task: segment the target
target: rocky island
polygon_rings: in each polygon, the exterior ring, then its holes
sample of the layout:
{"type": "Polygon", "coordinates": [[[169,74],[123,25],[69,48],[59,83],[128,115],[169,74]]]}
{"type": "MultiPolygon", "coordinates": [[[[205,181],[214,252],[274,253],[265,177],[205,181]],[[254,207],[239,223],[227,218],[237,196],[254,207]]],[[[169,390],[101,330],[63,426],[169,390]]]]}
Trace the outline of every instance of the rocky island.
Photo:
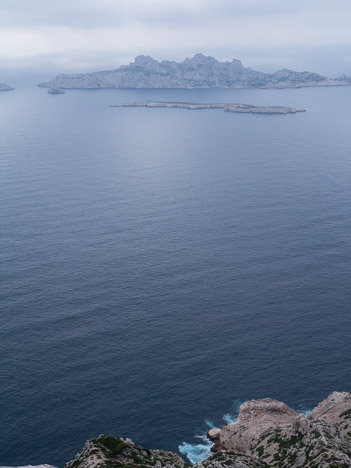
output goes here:
{"type": "Polygon", "coordinates": [[[214,58],[200,53],[181,62],[165,60],[160,62],[149,56],[138,56],[130,65],[123,65],[116,69],[82,74],[60,74],[48,82],[38,83],[39,87],[72,88],[85,88],[89,89],[106,88],[248,88],[278,88],[316,86],[343,86],[351,84],[351,76],[343,75],[333,80],[319,74],[305,71],[299,72],[283,69],[273,73],[266,73],[244,67],[239,59],[225,62],[221,62],[214,58]]]}
{"type": "Polygon", "coordinates": [[[5,91],[14,90],[14,88],[6,84],[0,83],[0,91],[5,91]]]}
{"type": "Polygon", "coordinates": [[[178,108],[191,110],[210,109],[222,109],[227,112],[238,113],[249,113],[272,114],[284,114],[302,112],[306,112],[306,110],[301,108],[296,108],[280,106],[257,106],[245,104],[223,103],[210,103],[206,104],[181,102],[162,102],[146,101],[144,102],[139,102],[120,104],[113,104],[109,107],[135,107],[158,108],[178,108]]]}
{"type": "MultiPolygon", "coordinates": [[[[191,466],[195,468],[267,468],[271,467],[288,468],[306,467],[311,468],[351,468],[351,392],[333,392],[327,399],[323,401],[306,416],[295,411],[282,402],[269,398],[248,401],[242,404],[236,421],[221,428],[212,428],[207,435],[213,441],[212,455],[200,463],[191,466]]],[[[183,468],[189,466],[179,455],[169,451],[145,449],[135,444],[131,439],[102,435],[88,441],[74,459],[66,463],[65,468],[183,468]]],[[[50,468],[50,465],[39,465],[43,468],[50,468]]]]}
{"type": "Polygon", "coordinates": [[[65,91],[59,88],[51,87],[50,87],[47,92],[49,94],[57,95],[60,94],[65,94],[65,91]]]}

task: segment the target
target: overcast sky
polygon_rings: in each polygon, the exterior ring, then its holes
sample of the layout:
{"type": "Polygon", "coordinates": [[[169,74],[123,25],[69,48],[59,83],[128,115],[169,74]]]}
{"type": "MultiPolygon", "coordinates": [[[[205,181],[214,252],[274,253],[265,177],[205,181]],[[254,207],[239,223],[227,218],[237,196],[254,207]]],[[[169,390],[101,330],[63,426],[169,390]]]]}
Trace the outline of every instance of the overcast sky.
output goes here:
{"type": "Polygon", "coordinates": [[[145,54],[160,60],[165,59],[181,60],[198,52],[202,52],[222,60],[241,59],[244,65],[265,71],[274,71],[280,68],[307,69],[332,76],[344,73],[351,74],[351,0],[0,0],[0,67],[4,70],[13,70],[45,67],[49,73],[54,70],[63,72],[88,71],[110,68],[129,63],[136,55],[145,54]]]}

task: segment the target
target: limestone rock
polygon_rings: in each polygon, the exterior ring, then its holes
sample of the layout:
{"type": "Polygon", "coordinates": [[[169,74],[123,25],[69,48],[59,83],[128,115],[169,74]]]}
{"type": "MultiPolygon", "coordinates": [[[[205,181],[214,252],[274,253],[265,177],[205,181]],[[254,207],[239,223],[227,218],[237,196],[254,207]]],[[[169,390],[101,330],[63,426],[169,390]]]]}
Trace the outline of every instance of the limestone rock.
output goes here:
{"type": "Polygon", "coordinates": [[[312,410],[308,417],[310,419],[321,419],[331,424],[337,424],[342,422],[346,419],[350,419],[351,424],[351,393],[347,392],[333,392],[328,398],[319,403],[317,407],[312,410]]]}
{"type": "Polygon", "coordinates": [[[95,439],[89,440],[73,460],[65,464],[65,468],[121,468],[125,467],[132,468],[148,467],[165,468],[183,468],[185,463],[183,459],[174,453],[161,450],[154,450],[144,449],[135,444],[131,439],[125,439],[102,435],[95,439]]]}
{"type": "MultiPolygon", "coordinates": [[[[308,417],[298,413],[282,402],[269,398],[248,401],[242,404],[236,421],[221,428],[212,428],[207,435],[214,444],[212,455],[192,468],[301,468],[351,468],[351,392],[334,392],[311,411],[308,417]]],[[[89,440],[75,458],[66,464],[65,468],[186,468],[184,460],[176,454],[168,451],[143,449],[130,439],[102,435],[97,438],[89,440]]],[[[49,465],[39,465],[35,467],[28,466],[20,468],[55,468],[49,465]]]]}
{"type": "Polygon", "coordinates": [[[221,433],[221,429],[219,428],[213,428],[209,430],[207,434],[209,439],[213,441],[217,439],[219,439],[221,433]]]}
{"type": "MultiPolygon", "coordinates": [[[[308,467],[327,467],[331,466],[347,468],[351,466],[351,432],[349,426],[351,426],[351,394],[344,392],[334,392],[314,409],[307,418],[277,400],[267,399],[248,401],[241,405],[237,421],[222,428],[220,432],[216,431],[215,438],[210,438],[214,443],[214,450],[227,457],[230,455],[233,465],[226,457],[224,465],[229,466],[261,466],[257,462],[266,463],[262,466],[287,468],[308,467]],[[247,456],[246,465],[236,465],[238,453],[247,456]]],[[[202,463],[205,468],[210,468],[204,463],[211,462],[211,457],[202,463]]]]}
{"type": "Polygon", "coordinates": [[[264,462],[254,457],[248,456],[237,452],[229,451],[221,451],[223,452],[218,452],[199,464],[195,464],[193,468],[227,468],[231,467],[236,468],[268,468],[268,465],[264,462]]]}
{"type": "Polygon", "coordinates": [[[295,108],[280,106],[257,106],[245,104],[223,103],[196,103],[178,102],[144,101],[139,102],[116,104],[111,104],[110,107],[135,107],[158,108],[178,108],[191,110],[208,109],[222,109],[227,112],[236,113],[248,113],[271,114],[284,114],[302,112],[306,112],[306,110],[301,108],[295,108]]]}
{"type": "Polygon", "coordinates": [[[343,82],[349,84],[351,83],[351,76],[344,74],[339,77],[335,79],[338,81],[343,82]]]}
{"type": "Polygon", "coordinates": [[[65,91],[61,89],[57,88],[50,87],[47,92],[49,94],[57,95],[60,94],[65,94],[65,91]]]}
{"type": "Polygon", "coordinates": [[[0,468],[56,468],[51,465],[46,464],[42,464],[40,465],[26,465],[15,467],[4,466],[0,466],[0,468]]]}
{"type": "Polygon", "coordinates": [[[346,79],[332,80],[321,75],[305,71],[299,72],[285,69],[269,74],[244,67],[240,60],[235,59],[225,62],[221,62],[212,57],[197,53],[194,57],[178,62],[166,60],[159,62],[151,57],[142,55],[135,58],[134,62],[126,66],[121,66],[117,69],[83,74],[60,74],[48,82],[40,82],[37,86],[63,88],[203,88],[274,88],[312,86],[347,85],[351,83],[346,79]]]}

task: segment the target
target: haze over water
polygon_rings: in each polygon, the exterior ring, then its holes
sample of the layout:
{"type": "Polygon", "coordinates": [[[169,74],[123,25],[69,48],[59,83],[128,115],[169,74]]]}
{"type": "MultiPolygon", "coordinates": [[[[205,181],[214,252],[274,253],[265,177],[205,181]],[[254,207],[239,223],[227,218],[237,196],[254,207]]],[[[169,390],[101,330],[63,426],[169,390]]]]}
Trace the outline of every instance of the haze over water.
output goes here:
{"type": "Polygon", "coordinates": [[[128,90],[70,91],[61,96],[49,96],[44,89],[23,86],[12,92],[0,94],[0,183],[1,337],[0,342],[1,394],[0,465],[49,464],[60,466],[73,457],[87,439],[103,433],[129,437],[145,447],[177,450],[182,441],[191,441],[207,417],[217,425],[223,425],[222,414],[232,411],[234,401],[267,397],[277,398],[297,409],[312,407],[334,390],[349,390],[351,274],[351,201],[350,87],[273,90],[128,90]],[[305,107],[308,113],[291,115],[228,114],[220,110],[188,111],[176,109],[109,108],[109,104],[146,99],[200,102],[228,102],[305,107]]]}

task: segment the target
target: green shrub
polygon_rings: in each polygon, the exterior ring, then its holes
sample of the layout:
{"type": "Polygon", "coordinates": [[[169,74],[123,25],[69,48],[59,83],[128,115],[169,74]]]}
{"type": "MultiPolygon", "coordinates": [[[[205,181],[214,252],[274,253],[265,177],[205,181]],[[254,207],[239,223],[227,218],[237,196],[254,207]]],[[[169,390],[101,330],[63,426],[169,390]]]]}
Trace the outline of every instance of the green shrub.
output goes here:
{"type": "Polygon", "coordinates": [[[120,454],[122,452],[126,445],[122,439],[111,436],[105,436],[103,435],[99,437],[98,442],[102,444],[108,450],[106,454],[108,457],[113,458],[120,454]]]}

